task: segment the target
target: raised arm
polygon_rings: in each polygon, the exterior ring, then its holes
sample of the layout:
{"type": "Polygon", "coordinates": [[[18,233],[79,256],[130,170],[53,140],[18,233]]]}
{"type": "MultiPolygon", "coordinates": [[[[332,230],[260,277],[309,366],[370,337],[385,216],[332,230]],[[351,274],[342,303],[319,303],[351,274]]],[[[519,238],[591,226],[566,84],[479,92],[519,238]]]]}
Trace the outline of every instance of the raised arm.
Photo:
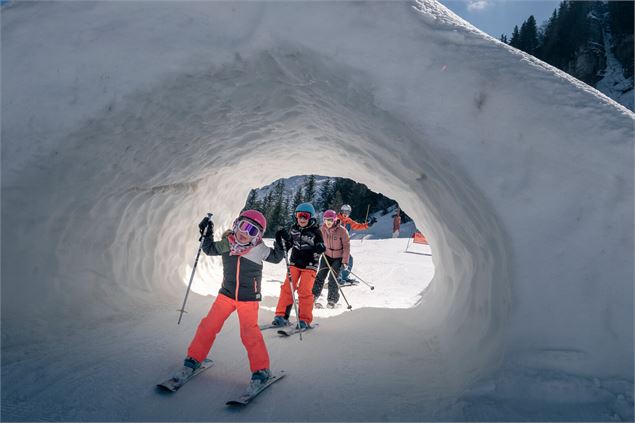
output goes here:
{"type": "Polygon", "coordinates": [[[278,240],[274,241],[274,246],[273,248],[269,247],[267,247],[269,251],[268,255],[265,257],[264,261],[266,261],[272,263],[279,263],[284,257],[284,251],[282,247],[278,241],[276,241],[278,240]]]}

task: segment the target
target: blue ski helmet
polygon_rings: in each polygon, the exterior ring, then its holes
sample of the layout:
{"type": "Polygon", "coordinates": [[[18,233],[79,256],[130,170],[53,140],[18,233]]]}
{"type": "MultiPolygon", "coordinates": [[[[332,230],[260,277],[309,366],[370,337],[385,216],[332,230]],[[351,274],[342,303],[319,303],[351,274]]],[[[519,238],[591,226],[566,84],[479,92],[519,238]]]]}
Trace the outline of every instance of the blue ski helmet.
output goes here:
{"type": "Polygon", "coordinates": [[[296,207],[295,212],[295,213],[302,212],[306,212],[310,213],[312,218],[315,217],[316,212],[312,204],[310,203],[301,203],[296,207]]]}

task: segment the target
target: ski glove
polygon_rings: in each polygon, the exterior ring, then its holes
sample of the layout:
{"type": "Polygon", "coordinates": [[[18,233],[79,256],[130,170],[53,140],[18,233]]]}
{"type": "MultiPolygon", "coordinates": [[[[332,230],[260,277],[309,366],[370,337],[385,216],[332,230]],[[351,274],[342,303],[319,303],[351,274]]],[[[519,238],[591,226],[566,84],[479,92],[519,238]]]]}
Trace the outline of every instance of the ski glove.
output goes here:
{"type": "Polygon", "coordinates": [[[348,271],[349,268],[347,264],[342,264],[341,267],[342,271],[348,271]]]}
{"type": "Polygon", "coordinates": [[[214,224],[208,217],[204,217],[200,223],[198,225],[201,236],[207,237],[211,237],[213,234],[214,224]]]}
{"type": "Polygon", "coordinates": [[[275,239],[278,244],[282,246],[285,240],[284,245],[286,245],[288,250],[289,248],[290,250],[292,238],[288,231],[285,228],[278,230],[275,235],[275,239]]]}

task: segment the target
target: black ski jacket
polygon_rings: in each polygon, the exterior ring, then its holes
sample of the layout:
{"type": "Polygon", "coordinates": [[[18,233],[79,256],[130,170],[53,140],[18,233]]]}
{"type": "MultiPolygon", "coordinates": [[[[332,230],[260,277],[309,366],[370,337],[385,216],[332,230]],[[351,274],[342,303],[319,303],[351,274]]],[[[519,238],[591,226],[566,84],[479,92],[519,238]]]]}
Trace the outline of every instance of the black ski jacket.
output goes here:
{"type": "Polygon", "coordinates": [[[262,300],[261,291],[261,286],[263,262],[278,263],[284,258],[284,250],[274,241],[274,248],[268,247],[262,242],[241,256],[230,255],[230,247],[228,239],[224,238],[220,241],[215,242],[212,238],[206,238],[203,243],[203,251],[208,255],[212,256],[221,255],[223,264],[223,283],[218,293],[239,301],[258,301],[262,300]]]}
{"type": "Polygon", "coordinates": [[[302,228],[296,223],[290,228],[289,233],[292,239],[292,245],[290,261],[290,265],[304,269],[312,269],[317,270],[320,254],[326,250],[322,235],[315,218],[312,218],[306,226],[302,228]]]}

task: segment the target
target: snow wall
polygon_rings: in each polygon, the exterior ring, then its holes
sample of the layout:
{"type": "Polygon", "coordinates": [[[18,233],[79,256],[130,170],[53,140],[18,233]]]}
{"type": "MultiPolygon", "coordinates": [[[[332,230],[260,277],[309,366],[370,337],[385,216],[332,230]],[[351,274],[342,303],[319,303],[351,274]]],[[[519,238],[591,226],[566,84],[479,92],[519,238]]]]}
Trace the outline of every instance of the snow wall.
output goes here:
{"type": "Polygon", "coordinates": [[[50,337],[63,330],[86,330],[98,321],[152,309],[158,304],[181,304],[184,268],[191,263],[196,249],[196,224],[206,211],[214,212],[218,231],[227,226],[244,203],[248,190],[282,177],[308,173],[351,178],[396,199],[425,232],[434,250],[435,277],[416,311],[422,322],[437,327],[446,350],[455,355],[455,377],[468,381],[497,362],[502,353],[529,355],[557,351],[555,366],[583,374],[633,376],[633,114],[596,91],[478,31],[435,2],[350,3],[222,2],[18,2],[2,8],[2,326],[4,345],[50,337]]]}

